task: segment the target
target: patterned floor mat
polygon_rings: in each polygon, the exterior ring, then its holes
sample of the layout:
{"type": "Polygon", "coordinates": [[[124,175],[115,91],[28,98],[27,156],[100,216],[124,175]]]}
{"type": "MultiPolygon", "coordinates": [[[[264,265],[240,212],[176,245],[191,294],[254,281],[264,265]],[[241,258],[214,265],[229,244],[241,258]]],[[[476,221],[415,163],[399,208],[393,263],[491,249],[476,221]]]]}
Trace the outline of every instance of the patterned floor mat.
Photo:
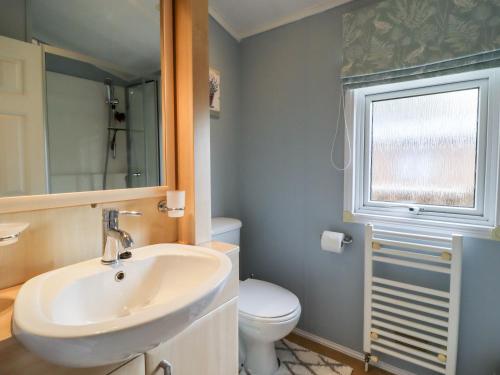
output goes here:
{"type": "MultiPolygon", "coordinates": [[[[276,343],[276,351],[282,365],[274,375],[352,375],[353,369],[349,366],[345,365],[330,358],[311,351],[287,340],[282,340],[276,343]]],[[[259,375],[248,372],[243,368],[239,375],[259,375]]]]}

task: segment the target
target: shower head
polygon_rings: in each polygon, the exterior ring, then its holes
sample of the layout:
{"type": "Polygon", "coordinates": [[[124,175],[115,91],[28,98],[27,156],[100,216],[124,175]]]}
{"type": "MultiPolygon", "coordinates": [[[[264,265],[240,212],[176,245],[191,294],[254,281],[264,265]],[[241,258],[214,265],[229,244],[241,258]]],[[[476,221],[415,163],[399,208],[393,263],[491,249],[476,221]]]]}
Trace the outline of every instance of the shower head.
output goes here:
{"type": "Polygon", "coordinates": [[[114,106],[118,104],[119,100],[114,97],[114,89],[111,78],[107,78],[104,80],[104,84],[106,89],[106,98],[105,103],[114,106]]]}
{"type": "Polygon", "coordinates": [[[104,84],[106,89],[106,103],[110,103],[112,98],[112,81],[109,77],[104,80],[104,84]]]}

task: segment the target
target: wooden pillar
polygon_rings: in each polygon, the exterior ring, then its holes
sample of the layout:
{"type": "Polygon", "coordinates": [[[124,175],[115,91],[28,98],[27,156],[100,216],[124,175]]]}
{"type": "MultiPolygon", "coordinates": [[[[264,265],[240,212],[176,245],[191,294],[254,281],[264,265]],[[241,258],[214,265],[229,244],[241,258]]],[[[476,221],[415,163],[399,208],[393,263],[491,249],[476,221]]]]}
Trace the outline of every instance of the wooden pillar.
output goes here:
{"type": "MultiPolygon", "coordinates": [[[[210,118],[208,98],[208,0],[171,0],[173,11],[174,64],[175,88],[175,108],[176,166],[176,185],[177,189],[186,191],[186,207],[185,216],[179,220],[179,242],[191,244],[197,244],[210,240],[211,223],[210,158],[210,118]]],[[[167,11],[164,5],[163,14],[167,16],[167,11]]]]}

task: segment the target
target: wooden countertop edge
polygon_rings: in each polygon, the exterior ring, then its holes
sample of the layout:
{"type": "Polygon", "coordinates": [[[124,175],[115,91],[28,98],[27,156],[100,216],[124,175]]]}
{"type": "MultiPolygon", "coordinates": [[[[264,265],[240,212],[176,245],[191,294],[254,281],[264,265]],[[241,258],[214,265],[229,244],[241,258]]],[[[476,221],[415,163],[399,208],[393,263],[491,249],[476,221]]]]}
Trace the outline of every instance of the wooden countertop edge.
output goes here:
{"type": "Polygon", "coordinates": [[[236,245],[217,241],[210,241],[208,242],[202,243],[200,246],[215,250],[220,251],[226,254],[228,254],[234,251],[238,251],[240,246],[236,245]]]}
{"type": "Polygon", "coordinates": [[[22,285],[22,284],[0,290],[0,343],[7,340],[12,339],[11,320],[12,318],[14,301],[22,285]]]}

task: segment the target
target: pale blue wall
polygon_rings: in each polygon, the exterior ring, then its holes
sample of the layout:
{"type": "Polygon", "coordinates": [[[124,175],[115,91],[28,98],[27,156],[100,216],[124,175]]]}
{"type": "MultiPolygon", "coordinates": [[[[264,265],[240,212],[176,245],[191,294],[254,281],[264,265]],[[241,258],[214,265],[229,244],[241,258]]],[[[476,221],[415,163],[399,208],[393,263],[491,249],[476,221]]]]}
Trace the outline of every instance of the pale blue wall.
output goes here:
{"type": "Polygon", "coordinates": [[[31,37],[30,12],[29,13],[30,0],[0,0],[0,35],[24,41],[29,41],[31,37]]]}
{"type": "MultiPolygon", "coordinates": [[[[343,175],[329,166],[329,144],[338,112],[337,105],[340,91],[341,39],[341,14],[348,7],[341,7],[242,41],[242,130],[241,167],[243,172],[240,178],[242,219],[245,226],[242,236],[242,265],[245,273],[253,272],[258,277],[281,284],[295,292],[301,300],[304,312],[299,326],[310,332],[357,350],[362,350],[363,294],[363,239],[361,226],[342,224],[343,175]],[[325,229],[336,229],[354,235],[354,245],[342,256],[320,252],[320,233],[325,229]]],[[[465,244],[459,358],[459,374],[492,374],[500,369],[500,247],[497,242],[466,239],[465,244]]]]}
{"type": "Polygon", "coordinates": [[[219,216],[240,217],[239,202],[238,179],[239,174],[238,163],[240,159],[239,149],[240,135],[240,76],[240,47],[237,41],[231,36],[214,20],[209,18],[209,58],[210,66],[221,72],[221,112],[219,118],[211,118],[211,170],[212,192],[212,216],[219,216]]]}
{"type": "MultiPolygon", "coordinates": [[[[212,145],[238,141],[239,195],[240,205],[227,211],[240,212],[244,227],[242,233],[242,275],[254,273],[257,277],[283,285],[297,294],[304,310],[299,328],[362,352],[363,294],[363,226],[342,223],[343,175],[329,167],[329,149],[334,124],[337,117],[340,88],[342,13],[355,6],[361,6],[368,1],[358,1],[253,37],[245,39],[240,45],[241,81],[239,85],[241,105],[237,122],[227,125],[235,127],[230,137],[217,139],[212,122],[212,145]],[[320,233],[327,228],[352,233],[355,243],[341,256],[320,251],[320,233]]],[[[458,375],[500,374],[500,243],[491,241],[466,239],[463,278],[458,375]]],[[[212,170],[222,169],[218,157],[212,159],[212,170]]],[[[223,197],[221,193],[213,192],[214,197],[223,197]]],[[[341,158],[342,150],[337,149],[337,156],[341,158]]],[[[222,101],[223,112],[228,104],[222,101]]]]}
{"type": "Polygon", "coordinates": [[[342,224],[343,175],[333,170],[329,163],[330,142],[337,113],[340,90],[341,41],[342,29],[340,11],[336,9],[247,39],[242,42],[242,147],[241,204],[242,220],[245,226],[242,235],[242,265],[244,273],[255,273],[256,277],[275,282],[295,292],[301,301],[303,309],[300,327],[306,330],[356,350],[362,349],[363,292],[362,226],[342,224]],[[319,251],[320,235],[324,229],[334,229],[352,234],[355,241],[350,251],[340,256],[319,251]]]}

